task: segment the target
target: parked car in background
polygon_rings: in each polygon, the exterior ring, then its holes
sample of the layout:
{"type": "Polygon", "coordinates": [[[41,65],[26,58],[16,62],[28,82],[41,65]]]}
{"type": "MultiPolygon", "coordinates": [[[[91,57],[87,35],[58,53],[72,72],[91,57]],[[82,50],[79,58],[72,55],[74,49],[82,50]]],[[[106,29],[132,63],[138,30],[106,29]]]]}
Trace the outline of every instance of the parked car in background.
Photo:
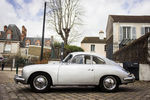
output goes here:
{"type": "Polygon", "coordinates": [[[134,82],[135,78],[134,75],[128,72],[119,65],[113,61],[110,60],[104,57],[92,53],[78,52],[73,52],[75,53],[70,53],[63,61],[59,63],[49,64],[45,64],[33,65],[25,66],[22,71],[22,75],[15,75],[14,81],[22,83],[25,84],[30,84],[31,89],[36,92],[45,92],[50,89],[50,86],[54,86],[73,85],[88,86],[86,85],[93,86],[97,86],[103,90],[110,92],[114,91],[118,89],[119,85],[134,82]]]}

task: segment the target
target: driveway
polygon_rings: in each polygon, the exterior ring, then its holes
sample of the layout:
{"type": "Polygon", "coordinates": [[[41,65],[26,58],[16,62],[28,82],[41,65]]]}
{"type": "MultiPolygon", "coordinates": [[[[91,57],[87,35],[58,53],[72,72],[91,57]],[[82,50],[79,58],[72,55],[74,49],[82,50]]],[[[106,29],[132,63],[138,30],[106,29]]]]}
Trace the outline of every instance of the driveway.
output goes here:
{"type": "MultiPolygon", "coordinates": [[[[107,93],[100,91],[93,87],[52,87],[50,91],[46,93],[35,93],[31,91],[29,86],[28,85],[16,84],[14,83],[13,78],[15,74],[15,71],[0,71],[0,100],[150,100],[150,82],[146,82],[136,81],[135,83],[131,83],[127,85],[122,85],[118,91],[114,93],[107,93]]],[[[20,70],[19,73],[21,72],[20,70]]]]}

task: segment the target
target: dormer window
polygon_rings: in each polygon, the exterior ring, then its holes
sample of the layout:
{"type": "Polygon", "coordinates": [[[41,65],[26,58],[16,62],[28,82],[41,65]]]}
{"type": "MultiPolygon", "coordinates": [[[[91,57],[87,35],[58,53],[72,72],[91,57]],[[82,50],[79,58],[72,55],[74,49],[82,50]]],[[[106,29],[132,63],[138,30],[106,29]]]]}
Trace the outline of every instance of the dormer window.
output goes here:
{"type": "Polygon", "coordinates": [[[40,46],[40,43],[37,43],[37,46],[40,46]]]}
{"type": "Polygon", "coordinates": [[[27,48],[28,46],[29,48],[30,42],[30,40],[26,40],[25,44],[27,48]]]}
{"type": "Polygon", "coordinates": [[[40,40],[37,40],[35,43],[35,45],[40,46],[40,40]]]}
{"type": "Polygon", "coordinates": [[[7,39],[11,39],[11,34],[7,34],[7,39]]]}
{"type": "Polygon", "coordinates": [[[29,47],[29,43],[27,41],[26,46],[27,47],[29,47]]]}

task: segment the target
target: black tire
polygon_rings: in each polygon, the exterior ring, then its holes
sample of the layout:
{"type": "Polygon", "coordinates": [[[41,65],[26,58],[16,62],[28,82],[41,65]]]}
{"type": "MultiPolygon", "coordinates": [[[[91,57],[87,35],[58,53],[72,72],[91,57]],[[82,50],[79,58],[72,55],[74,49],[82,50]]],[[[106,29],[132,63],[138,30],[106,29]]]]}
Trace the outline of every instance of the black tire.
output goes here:
{"type": "Polygon", "coordinates": [[[118,90],[119,85],[119,81],[117,77],[113,76],[107,76],[103,77],[100,81],[100,83],[99,86],[101,90],[102,88],[102,91],[110,92],[114,92],[118,90]]]}
{"type": "Polygon", "coordinates": [[[51,79],[50,76],[46,73],[36,73],[32,75],[31,78],[30,82],[30,86],[32,90],[32,91],[40,93],[47,92],[50,88],[52,81],[51,83],[51,79]],[[39,86],[41,86],[44,85],[42,89],[42,87],[39,86]]]}

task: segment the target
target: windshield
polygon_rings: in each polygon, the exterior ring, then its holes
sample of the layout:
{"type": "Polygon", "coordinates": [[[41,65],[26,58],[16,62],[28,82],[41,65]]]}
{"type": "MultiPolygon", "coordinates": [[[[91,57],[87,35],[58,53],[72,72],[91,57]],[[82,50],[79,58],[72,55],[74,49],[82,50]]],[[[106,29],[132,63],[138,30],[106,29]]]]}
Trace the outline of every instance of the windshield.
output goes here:
{"type": "Polygon", "coordinates": [[[72,57],[72,54],[70,54],[62,61],[68,63],[69,63],[72,57]]]}

